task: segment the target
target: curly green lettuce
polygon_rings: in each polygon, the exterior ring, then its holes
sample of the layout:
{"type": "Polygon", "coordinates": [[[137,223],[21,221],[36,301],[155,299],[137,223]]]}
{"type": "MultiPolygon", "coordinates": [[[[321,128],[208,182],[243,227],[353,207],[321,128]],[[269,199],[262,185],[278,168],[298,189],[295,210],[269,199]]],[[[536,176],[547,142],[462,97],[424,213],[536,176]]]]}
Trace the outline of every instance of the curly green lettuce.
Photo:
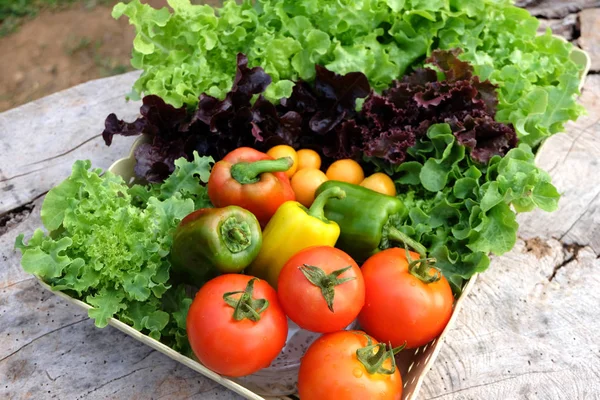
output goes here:
{"type": "Polygon", "coordinates": [[[267,88],[266,97],[271,100],[290,97],[295,80],[313,81],[316,63],[336,73],[364,72],[374,90],[381,91],[407,72],[421,65],[434,49],[463,48],[462,59],[472,63],[482,80],[489,79],[500,87],[497,121],[513,123],[520,141],[535,147],[548,136],[560,131],[566,121],[575,119],[584,111],[576,102],[582,66],[572,60],[572,45],[548,33],[537,37],[538,20],[524,10],[513,6],[509,0],[344,0],[324,0],[302,1],[290,0],[226,1],[221,8],[190,4],[189,0],[168,0],[172,13],[166,7],[159,10],[135,1],[116,4],[112,12],[115,19],[125,15],[136,29],[131,65],[144,71],[134,85],[132,97],[139,98],[141,94],[155,94],[176,107],[197,104],[199,95],[203,93],[222,99],[232,86],[237,52],[247,54],[250,67],[262,66],[274,82],[267,88]]]}
{"type": "Polygon", "coordinates": [[[563,131],[565,121],[576,120],[578,116],[584,113],[584,108],[576,103],[583,66],[573,60],[573,45],[559,38],[553,36],[549,28],[543,35],[536,34],[540,22],[523,9],[512,6],[481,8],[482,17],[480,21],[461,16],[451,17],[444,28],[439,32],[439,47],[448,49],[460,46],[464,52],[460,57],[474,66],[475,74],[498,85],[499,104],[496,120],[500,122],[511,122],[514,126],[520,141],[534,147],[540,144],[547,136],[563,131]]]}
{"type": "Polygon", "coordinates": [[[173,287],[169,281],[170,264],[168,256],[172,242],[172,232],[182,219],[196,208],[210,206],[203,183],[208,180],[212,159],[196,155],[193,161],[177,160],[174,174],[161,185],[128,187],[122,178],[108,171],[92,169],[90,161],[78,161],[73,165],[71,176],[47,193],[41,209],[41,219],[49,235],[38,228],[26,244],[22,234],[16,240],[15,247],[22,252],[21,264],[24,270],[39,277],[54,289],[64,291],[92,306],[88,313],[98,327],[106,327],[109,318],[115,317],[154,338],[162,341],[181,351],[185,351],[185,315],[191,302],[185,295],[182,287],[173,287]]]}
{"type": "Polygon", "coordinates": [[[484,271],[489,265],[489,253],[500,255],[512,249],[516,242],[518,225],[515,212],[526,212],[538,208],[548,212],[556,210],[560,196],[546,172],[535,166],[532,150],[526,143],[510,150],[504,157],[494,156],[486,166],[476,163],[465,153],[465,147],[459,144],[447,123],[430,126],[427,136],[408,149],[409,159],[395,169],[395,180],[399,188],[398,196],[409,209],[408,219],[403,222],[398,221],[398,228],[427,247],[443,273],[457,290],[464,280],[476,273],[484,271]]]}

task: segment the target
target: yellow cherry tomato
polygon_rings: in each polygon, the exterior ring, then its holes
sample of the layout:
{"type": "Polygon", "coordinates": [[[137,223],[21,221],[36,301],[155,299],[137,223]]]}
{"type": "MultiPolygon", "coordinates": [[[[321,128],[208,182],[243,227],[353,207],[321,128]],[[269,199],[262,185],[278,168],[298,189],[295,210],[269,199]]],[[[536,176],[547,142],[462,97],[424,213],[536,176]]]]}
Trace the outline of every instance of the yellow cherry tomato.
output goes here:
{"type": "Polygon", "coordinates": [[[298,159],[298,166],[297,170],[309,168],[320,169],[321,165],[321,159],[319,155],[316,151],[308,149],[302,149],[297,151],[298,159]]]}
{"type": "Polygon", "coordinates": [[[275,159],[286,157],[291,157],[293,161],[293,164],[285,173],[288,178],[292,177],[296,171],[298,166],[298,157],[297,153],[291,146],[285,145],[280,145],[273,147],[267,151],[267,154],[275,159]]]}
{"type": "Polygon", "coordinates": [[[355,161],[350,159],[343,159],[334,162],[330,166],[326,171],[326,175],[329,180],[334,180],[346,182],[359,185],[364,179],[364,173],[361,166],[355,161]]]}
{"type": "Polygon", "coordinates": [[[328,180],[326,175],[321,170],[313,168],[307,168],[297,171],[291,180],[291,185],[296,197],[296,201],[297,201],[306,207],[310,207],[314,200],[316,189],[324,182],[328,180]]]}
{"type": "Polygon", "coordinates": [[[392,196],[396,196],[396,188],[394,183],[392,179],[387,175],[383,173],[375,173],[368,177],[363,180],[360,185],[367,188],[380,193],[392,196]]]}

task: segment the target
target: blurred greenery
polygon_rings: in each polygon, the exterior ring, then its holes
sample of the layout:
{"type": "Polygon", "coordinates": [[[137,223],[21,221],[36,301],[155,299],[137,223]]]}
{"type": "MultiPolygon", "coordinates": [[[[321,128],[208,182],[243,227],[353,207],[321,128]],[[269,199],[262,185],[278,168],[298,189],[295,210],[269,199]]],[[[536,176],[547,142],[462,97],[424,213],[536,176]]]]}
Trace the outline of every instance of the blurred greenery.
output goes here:
{"type": "Polygon", "coordinates": [[[116,0],[0,0],[0,37],[5,36],[15,31],[23,20],[26,18],[34,17],[41,9],[57,9],[71,5],[75,3],[80,3],[87,9],[93,8],[99,5],[104,5],[113,4],[117,2],[116,0]]]}
{"type": "MultiPolygon", "coordinates": [[[[27,18],[35,17],[40,10],[47,9],[51,9],[55,10],[75,4],[82,4],[85,9],[92,9],[99,5],[113,5],[120,1],[127,2],[130,0],[0,0],[0,37],[5,36],[15,31],[22,22],[27,18]]],[[[191,0],[191,4],[202,4],[219,5],[223,2],[219,0],[191,0]]]]}

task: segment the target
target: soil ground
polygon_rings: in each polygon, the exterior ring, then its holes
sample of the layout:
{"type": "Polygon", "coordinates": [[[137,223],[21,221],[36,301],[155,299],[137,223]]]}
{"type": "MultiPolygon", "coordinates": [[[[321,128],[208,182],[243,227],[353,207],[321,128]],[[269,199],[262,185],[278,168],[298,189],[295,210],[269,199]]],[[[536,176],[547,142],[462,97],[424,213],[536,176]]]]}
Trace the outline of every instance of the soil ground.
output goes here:
{"type": "MultiPolygon", "coordinates": [[[[24,21],[14,32],[0,38],[0,53],[2,57],[0,64],[0,112],[90,80],[126,72],[132,69],[129,63],[134,35],[134,29],[125,17],[115,21],[111,16],[111,8],[117,1],[91,8],[83,3],[76,3],[66,8],[58,10],[42,10],[36,17],[24,21]]],[[[166,0],[141,0],[156,8],[166,6],[166,0]]]]}

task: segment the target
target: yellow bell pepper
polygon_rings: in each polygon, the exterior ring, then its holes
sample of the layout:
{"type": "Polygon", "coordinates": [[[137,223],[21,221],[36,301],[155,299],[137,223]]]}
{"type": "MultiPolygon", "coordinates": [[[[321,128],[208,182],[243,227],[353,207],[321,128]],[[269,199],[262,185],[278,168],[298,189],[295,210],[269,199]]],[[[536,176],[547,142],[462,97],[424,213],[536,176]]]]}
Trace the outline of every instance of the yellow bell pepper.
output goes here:
{"type": "Polygon", "coordinates": [[[276,289],[279,274],[287,261],[299,251],[312,246],[334,246],[340,234],[340,229],[337,223],[326,219],[323,209],[327,200],[334,197],[340,199],[345,198],[345,193],[340,187],[333,187],[322,192],[315,200],[309,209],[295,201],[287,201],[281,205],[268,223],[263,232],[263,242],[259,254],[246,271],[250,275],[265,280],[276,289]]]}

